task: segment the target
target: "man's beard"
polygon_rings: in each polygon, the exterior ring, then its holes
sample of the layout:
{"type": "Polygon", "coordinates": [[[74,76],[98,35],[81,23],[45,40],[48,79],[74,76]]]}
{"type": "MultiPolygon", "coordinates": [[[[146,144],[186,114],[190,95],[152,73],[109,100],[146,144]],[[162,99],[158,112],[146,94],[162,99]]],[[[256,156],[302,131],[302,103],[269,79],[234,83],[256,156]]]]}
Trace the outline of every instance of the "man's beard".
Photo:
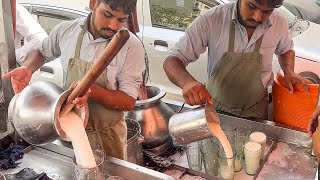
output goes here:
{"type": "Polygon", "coordinates": [[[256,29],[256,27],[258,27],[261,23],[262,25],[262,22],[258,22],[251,18],[250,18],[246,20],[243,19],[240,13],[240,11],[241,1],[239,1],[241,0],[237,1],[237,13],[240,23],[247,28],[252,29],[256,29]],[[252,26],[249,24],[247,23],[249,22],[253,22],[257,23],[257,26],[252,26]]]}
{"type": "Polygon", "coordinates": [[[97,32],[101,38],[108,39],[112,38],[117,32],[118,31],[115,31],[109,28],[104,28],[100,30],[97,30],[94,24],[94,27],[97,32]],[[113,33],[113,35],[110,35],[110,36],[103,33],[103,31],[107,31],[106,30],[114,32],[113,33]]]}
{"type": "Polygon", "coordinates": [[[116,30],[112,30],[111,28],[103,28],[99,30],[97,28],[95,24],[95,13],[93,13],[92,16],[93,16],[92,20],[92,24],[94,29],[101,38],[108,39],[112,38],[117,32],[116,30]],[[103,33],[103,31],[112,31],[113,33],[113,35],[110,35],[110,36],[103,33]]]}

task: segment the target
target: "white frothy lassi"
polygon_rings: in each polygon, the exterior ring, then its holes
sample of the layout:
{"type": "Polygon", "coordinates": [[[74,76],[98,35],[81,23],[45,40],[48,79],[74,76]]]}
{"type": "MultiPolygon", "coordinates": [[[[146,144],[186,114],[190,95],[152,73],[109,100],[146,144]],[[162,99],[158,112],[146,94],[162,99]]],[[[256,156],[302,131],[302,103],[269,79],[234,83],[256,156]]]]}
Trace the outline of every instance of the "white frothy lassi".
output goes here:
{"type": "Polygon", "coordinates": [[[259,167],[261,151],[262,145],[256,142],[252,142],[250,141],[246,143],[244,147],[245,160],[246,168],[246,173],[250,175],[254,175],[259,167]]]}
{"type": "Polygon", "coordinates": [[[81,167],[86,168],[92,168],[96,167],[96,164],[93,152],[92,151],[85,129],[83,125],[83,120],[74,112],[72,111],[59,118],[59,121],[62,129],[71,140],[73,147],[77,164],[81,167]]]}
{"type": "Polygon", "coordinates": [[[266,135],[262,132],[254,132],[250,134],[249,139],[251,141],[256,142],[260,144],[261,144],[261,155],[260,159],[263,160],[264,158],[264,154],[266,143],[266,135]]]}

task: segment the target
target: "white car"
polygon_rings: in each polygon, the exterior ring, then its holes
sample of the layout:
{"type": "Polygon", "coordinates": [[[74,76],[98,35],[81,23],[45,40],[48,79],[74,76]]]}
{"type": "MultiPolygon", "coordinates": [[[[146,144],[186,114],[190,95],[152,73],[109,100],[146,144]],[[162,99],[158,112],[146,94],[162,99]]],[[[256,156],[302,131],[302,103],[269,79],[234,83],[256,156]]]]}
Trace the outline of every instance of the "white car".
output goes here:
{"type": "MultiPolygon", "coordinates": [[[[137,0],[137,12],[140,31],[138,35],[143,42],[149,58],[150,74],[150,80],[148,84],[156,86],[167,91],[167,97],[181,100],[181,89],[170,82],[165,73],[162,67],[163,62],[166,55],[184,33],[185,28],[193,21],[193,19],[212,7],[229,2],[228,0],[137,0]]],[[[289,29],[293,37],[295,52],[296,50],[296,72],[310,71],[315,73],[320,77],[320,25],[304,20],[298,19],[284,7],[276,9],[280,11],[287,17],[289,24],[289,29]]],[[[59,22],[66,19],[72,19],[84,16],[88,13],[88,1],[72,0],[65,1],[37,0],[17,0],[22,4],[29,9],[32,14],[36,17],[38,21],[45,29],[48,32],[59,22]]],[[[41,69],[34,73],[32,80],[50,80],[61,86],[63,81],[62,70],[58,58],[57,60],[46,64],[41,69]]],[[[191,64],[187,67],[189,71],[195,78],[201,82],[205,82],[207,62],[207,53],[204,53],[197,62],[191,64]]],[[[275,72],[280,69],[277,58],[275,56],[273,68],[275,72]]]]}
{"type": "Polygon", "coordinates": [[[283,6],[284,6],[291,12],[296,16],[301,19],[309,20],[310,21],[315,23],[320,24],[320,7],[318,6],[316,2],[317,0],[286,0],[283,2],[283,6]]]}
{"type": "MultiPolygon", "coordinates": [[[[89,4],[82,1],[78,2],[78,0],[58,1],[50,1],[28,0],[18,0],[19,3],[29,10],[32,15],[49,35],[54,26],[58,24],[64,20],[72,20],[77,18],[86,16],[89,12],[86,5],[89,4]],[[67,8],[72,7],[74,8],[67,8]]],[[[50,81],[62,87],[63,87],[63,70],[59,59],[55,60],[47,63],[33,74],[31,81],[32,82],[39,80],[43,80],[50,81]]]]}

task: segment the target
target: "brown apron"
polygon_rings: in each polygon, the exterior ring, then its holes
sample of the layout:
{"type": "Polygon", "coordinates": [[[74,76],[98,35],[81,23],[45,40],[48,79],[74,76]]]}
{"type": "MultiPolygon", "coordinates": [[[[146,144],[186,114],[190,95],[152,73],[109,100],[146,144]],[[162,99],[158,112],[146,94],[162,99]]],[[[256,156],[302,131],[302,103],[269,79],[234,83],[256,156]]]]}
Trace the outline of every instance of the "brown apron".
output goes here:
{"type": "MultiPolygon", "coordinates": [[[[124,113],[121,111],[111,110],[106,108],[93,100],[89,98],[88,100],[89,110],[89,118],[86,130],[90,143],[92,149],[101,149],[105,151],[107,155],[121,159],[126,160],[127,158],[127,137],[126,124],[124,118],[124,113]]],[[[84,34],[84,30],[79,34],[76,46],[75,54],[74,58],[70,58],[68,66],[65,88],[69,87],[72,83],[79,80],[83,78],[86,73],[90,68],[94,64],[79,59],[80,55],[80,51],[84,34]]],[[[106,86],[107,82],[107,68],[98,78],[95,83],[104,88],[109,88],[106,86]]]]}
{"type": "Polygon", "coordinates": [[[249,118],[268,119],[268,102],[267,91],[262,82],[261,77],[261,67],[262,55],[259,53],[263,37],[260,37],[255,44],[255,48],[253,52],[243,53],[234,53],[235,29],[235,24],[231,22],[229,38],[229,44],[228,51],[224,53],[217,66],[215,73],[208,79],[207,88],[215,104],[215,109],[240,117],[249,118]]]}

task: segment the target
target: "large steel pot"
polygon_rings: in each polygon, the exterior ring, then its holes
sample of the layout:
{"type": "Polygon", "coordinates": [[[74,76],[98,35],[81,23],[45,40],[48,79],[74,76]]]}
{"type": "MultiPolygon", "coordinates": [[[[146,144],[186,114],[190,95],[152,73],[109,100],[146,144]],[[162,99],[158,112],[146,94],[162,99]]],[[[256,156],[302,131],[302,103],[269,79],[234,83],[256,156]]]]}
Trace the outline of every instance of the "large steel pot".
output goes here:
{"type": "Polygon", "coordinates": [[[143,166],[144,166],[144,160],[142,148],[141,140],[138,139],[141,138],[141,128],[138,122],[132,119],[126,118],[127,130],[127,150],[128,162],[129,162],[143,166]]]}
{"type": "Polygon", "coordinates": [[[172,139],[169,133],[168,128],[168,122],[171,116],[176,113],[167,105],[160,100],[165,96],[166,92],[159,89],[159,88],[152,86],[147,86],[147,91],[148,99],[144,100],[137,100],[134,109],[128,113],[126,117],[133,119],[139,122],[141,129],[141,133],[143,137],[144,135],[145,140],[143,143],[143,147],[148,150],[154,153],[159,155],[165,152],[169,149],[172,144],[172,139]]]}
{"type": "MultiPolygon", "coordinates": [[[[38,81],[29,85],[19,93],[14,96],[11,101],[8,108],[8,118],[13,124],[13,125],[20,137],[30,144],[41,145],[52,142],[58,138],[60,133],[62,139],[68,141],[67,137],[63,136],[63,131],[59,128],[59,124],[58,124],[61,107],[64,102],[67,98],[71,91],[65,91],[60,87],[53,83],[46,81],[38,81]]],[[[84,125],[86,125],[88,118],[88,106],[79,109],[75,108],[76,113],[84,120],[84,125]]]]}

